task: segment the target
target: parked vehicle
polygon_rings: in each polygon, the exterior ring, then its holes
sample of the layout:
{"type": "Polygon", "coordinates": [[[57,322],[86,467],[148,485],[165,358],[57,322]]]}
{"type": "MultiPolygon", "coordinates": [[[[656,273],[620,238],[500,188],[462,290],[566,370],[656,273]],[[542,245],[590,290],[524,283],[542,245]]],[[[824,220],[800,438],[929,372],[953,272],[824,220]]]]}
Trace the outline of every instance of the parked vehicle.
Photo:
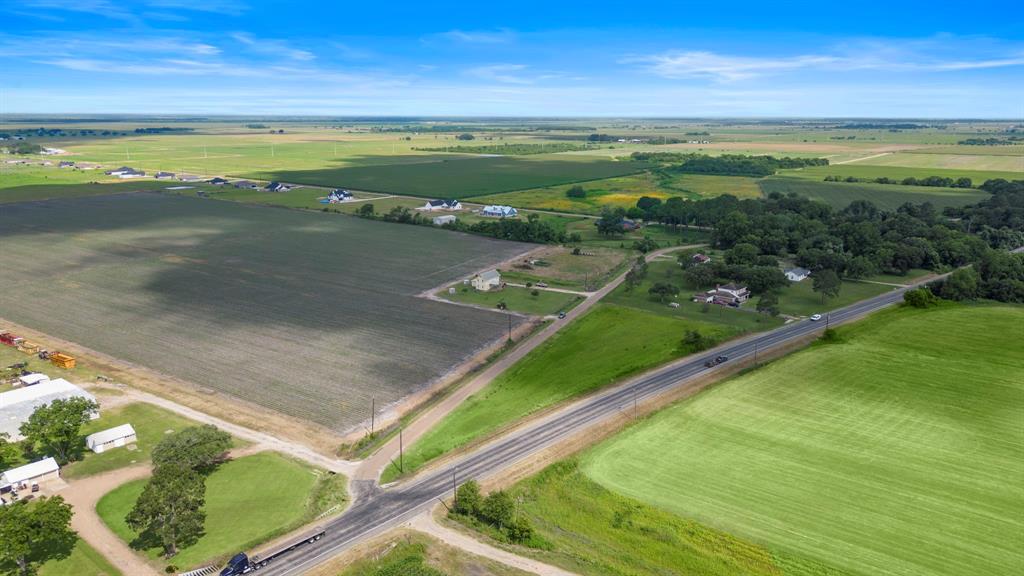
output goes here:
{"type": "Polygon", "coordinates": [[[810,316],[810,320],[813,321],[819,321],[822,319],[822,315],[820,314],[814,314],[810,316]]]}
{"type": "Polygon", "coordinates": [[[240,552],[231,558],[224,569],[220,572],[220,576],[236,576],[253,572],[269,565],[272,561],[276,560],[302,546],[314,543],[322,538],[325,534],[325,530],[321,529],[290,544],[278,548],[262,556],[255,555],[250,558],[245,552],[240,552]]]}

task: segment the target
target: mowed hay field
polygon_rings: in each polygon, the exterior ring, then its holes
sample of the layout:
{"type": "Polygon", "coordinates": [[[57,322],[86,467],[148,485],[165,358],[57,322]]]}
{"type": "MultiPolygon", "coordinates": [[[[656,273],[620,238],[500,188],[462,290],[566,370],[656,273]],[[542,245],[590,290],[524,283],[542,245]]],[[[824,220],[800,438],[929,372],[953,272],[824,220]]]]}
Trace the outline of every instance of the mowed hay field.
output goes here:
{"type": "Polygon", "coordinates": [[[724,383],[660,413],[587,453],[581,466],[587,476],[609,489],[791,556],[805,557],[855,575],[1019,575],[1024,561],[1024,377],[1024,307],[1001,305],[948,305],[930,310],[893,309],[840,331],[841,343],[814,346],[724,383]]]}
{"type": "Polygon", "coordinates": [[[639,172],[646,168],[645,164],[634,162],[624,162],[561,154],[544,155],[440,159],[424,162],[309,170],[289,170],[235,174],[241,176],[323,186],[341,186],[360,190],[439,198],[464,198],[494,193],[608,178],[639,172]]]}
{"type": "Polygon", "coordinates": [[[368,417],[373,397],[379,407],[400,399],[442,374],[508,330],[504,314],[431,301],[415,296],[525,251],[525,245],[415,226],[394,225],[329,214],[296,211],[168,195],[145,193],[6,205],[0,212],[0,268],[5,271],[4,295],[0,299],[0,316],[97,350],[293,416],[344,431],[368,417]]]}
{"type": "Polygon", "coordinates": [[[907,202],[916,204],[929,202],[939,209],[949,206],[957,207],[975,203],[991,195],[986,192],[974,189],[968,189],[865,183],[828,182],[782,176],[774,176],[759,181],[759,185],[766,195],[776,192],[786,195],[793,193],[815,200],[824,202],[837,209],[843,209],[855,200],[868,200],[880,209],[892,211],[907,202]]]}
{"type": "Polygon", "coordinates": [[[989,171],[1003,171],[1024,172],[1024,146],[1009,146],[1010,150],[1016,149],[1016,154],[951,154],[929,153],[926,148],[925,153],[902,152],[866,159],[855,164],[860,164],[880,166],[895,166],[919,168],[959,169],[989,171]]]}

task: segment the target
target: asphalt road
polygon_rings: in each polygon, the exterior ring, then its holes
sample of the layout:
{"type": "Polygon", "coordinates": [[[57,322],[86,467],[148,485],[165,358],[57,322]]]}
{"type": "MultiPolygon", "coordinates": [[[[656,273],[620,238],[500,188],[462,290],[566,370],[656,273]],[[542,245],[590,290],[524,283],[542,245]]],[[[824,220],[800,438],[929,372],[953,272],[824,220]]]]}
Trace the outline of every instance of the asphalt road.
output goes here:
{"type": "MultiPolygon", "coordinates": [[[[447,467],[429,472],[390,489],[384,490],[357,502],[345,513],[325,526],[326,534],[320,542],[295,550],[259,572],[269,576],[298,575],[342,552],[354,544],[399,525],[453,493],[453,483],[497,475],[514,464],[536,453],[626,410],[631,410],[634,404],[678,388],[694,384],[694,377],[708,372],[705,362],[719,355],[726,355],[731,362],[753,356],[755,351],[766,352],[824,329],[827,323],[824,318],[819,322],[797,321],[774,330],[729,343],[574,403],[531,424],[493,441],[454,461],[447,467]]],[[[831,312],[828,319],[832,325],[847,322],[901,301],[905,287],[831,312]]]]}

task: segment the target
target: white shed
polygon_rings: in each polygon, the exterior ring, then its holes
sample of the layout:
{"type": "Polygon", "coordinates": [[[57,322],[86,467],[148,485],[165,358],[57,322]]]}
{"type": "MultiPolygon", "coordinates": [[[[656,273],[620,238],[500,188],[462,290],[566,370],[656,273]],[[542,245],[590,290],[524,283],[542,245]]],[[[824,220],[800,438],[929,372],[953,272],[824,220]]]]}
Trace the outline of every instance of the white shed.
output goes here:
{"type": "Polygon", "coordinates": [[[45,459],[18,467],[7,471],[0,475],[0,487],[5,487],[9,486],[16,489],[23,486],[28,486],[51,480],[59,479],[59,467],[54,458],[50,457],[45,459]]]}
{"type": "Polygon", "coordinates": [[[86,437],[86,447],[95,453],[102,453],[109,449],[114,448],[121,447],[137,442],[136,432],[131,424],[125,424],[92,434],[86,437]]]}
{"type": "Polygon", "coordinates": [[[493,288],[500,287],[501,283],[500,273],[496,270],[488,270],[473,277],[471,281],[472,285],[476,290],[483,291],[487,291],[493,288]]]}
{"type": "Polygon", "coordinates": [[[41,383],[49,381],[49,377],[45,374],[41,373],[31,373],[29,374],[23,375],[18,378],[19,384],[26,386],[30,386],[41,383]]]}

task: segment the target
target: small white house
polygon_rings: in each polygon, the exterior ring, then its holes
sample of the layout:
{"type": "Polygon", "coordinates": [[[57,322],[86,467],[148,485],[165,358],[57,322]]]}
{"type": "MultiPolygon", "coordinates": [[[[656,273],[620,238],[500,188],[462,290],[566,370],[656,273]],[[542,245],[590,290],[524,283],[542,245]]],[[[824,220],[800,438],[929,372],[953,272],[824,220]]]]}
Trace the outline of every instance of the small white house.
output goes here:
{"type": "Polygon", "coordinates": [[[507,218],[516,217],[518,213],[516,209],[510,206],[492,205],[487,205],[481,211],[481,215],[490,217],[507,218]]]}
{"type": "Polygon", "coordinates": [[[481,273],[473,277],[471,281],[473,288],[480,291],[488,291],[494,288],[500,287],[501,283],[500,275],[498,271],[493,269],[481,273]]]}
{"type": "Polygon", "coordinates": [[[102,453],[109,449],[121,447],[137,442],[136,432],[131,424],[125,424],[92,434],[86,437],[86,447],[95,453],[102,453]]]}
{"type": "Polygon", "coordinates": [[[19,385],[27,386],[31,386],[49,381],[49,377],[45,374],[41,373],[32,373],[23,375],[18,378],[19,385]]]}
{"type": "Polygon", "coordinates": [[[807,269],[799,267],[788,269],[784,272],[788,280],[792,282],[800,282],[807,278],[807,277],[811,275],[811,271],[807,269]]]}
{"type": "Polygon", "coordinates": [[[456,220],[456,216],[452,215],[445,215],[441,216],[437,216],[432,219],[434,226],[442,226],[446,224],[454,223],[456,220]]]}
{"type": "Polygon", "coordinates": [[[431,200],[425,203],[426,204],[419,209],[423,211],[458,211],[463,209],[460,201],[455,199],[439,199],[437,200],[431,200]]]}
{"type": "Polygon", "coordinates": [[[34,484],[39,484],[51,480],[59,479],[59,467],[54,458],[50,457],[42,460],[11,469],[0,475],[0,488],[24,489],[34,484]]]}

